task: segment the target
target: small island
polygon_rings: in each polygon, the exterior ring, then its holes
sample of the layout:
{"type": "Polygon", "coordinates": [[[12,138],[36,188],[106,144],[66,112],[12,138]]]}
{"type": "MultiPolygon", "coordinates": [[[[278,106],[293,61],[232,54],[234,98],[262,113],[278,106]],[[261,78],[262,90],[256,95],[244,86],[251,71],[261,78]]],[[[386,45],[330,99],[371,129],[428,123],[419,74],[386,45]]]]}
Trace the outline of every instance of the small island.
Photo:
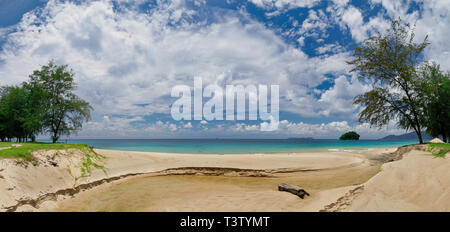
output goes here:
{"type": "Polygon", "coordinates": [[[340,136],[339,140],[359,140],[360,136],[359,134],[354,131],[349,131],[351,132],[344,133],[344,134],[340,136]]]}

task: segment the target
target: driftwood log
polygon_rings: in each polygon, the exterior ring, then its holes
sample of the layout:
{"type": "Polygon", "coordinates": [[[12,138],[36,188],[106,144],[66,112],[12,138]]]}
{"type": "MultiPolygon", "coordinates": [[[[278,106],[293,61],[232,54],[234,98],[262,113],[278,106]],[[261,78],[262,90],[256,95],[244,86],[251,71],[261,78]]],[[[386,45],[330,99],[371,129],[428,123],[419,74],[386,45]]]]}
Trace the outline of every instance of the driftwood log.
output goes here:
{"type": "Polygon", "coordinates": [[[310,196],[310,194],[303,189],[300,188],[296,186],[284,183],[282,183],[278,185],[278,190],[281,191],[285,191],[293,194],[298,196],[302,199],[304,199],[305,195],[308,196],[310,196]]]}

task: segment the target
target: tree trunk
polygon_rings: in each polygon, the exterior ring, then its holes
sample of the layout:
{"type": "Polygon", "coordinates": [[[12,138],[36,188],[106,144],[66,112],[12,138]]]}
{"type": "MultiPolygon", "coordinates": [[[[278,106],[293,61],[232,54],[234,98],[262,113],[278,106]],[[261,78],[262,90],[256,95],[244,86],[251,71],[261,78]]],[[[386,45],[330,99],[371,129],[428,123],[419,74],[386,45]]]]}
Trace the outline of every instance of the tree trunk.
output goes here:
{"type": "Polygon", "coordinates": [[[443,132],[442,136],[443,138],[443,140],[446,144],[447,142],[447,136],[445,132],[443,132]]]}
{"type": "Polygon", "coordinates": [[[417,130],[416,128],[415,131],[418,137],[420,145],[421,144],[423,144],[423,140],[422,135],[420,130],[420,126],[419,125],[417,130]]]}
{"type": "Polygon", "coordinates": [[[55,143],[58,141],[59,137],[58,137],[56,132],[55,132],[52,137],[52,142],[55,143]]]}

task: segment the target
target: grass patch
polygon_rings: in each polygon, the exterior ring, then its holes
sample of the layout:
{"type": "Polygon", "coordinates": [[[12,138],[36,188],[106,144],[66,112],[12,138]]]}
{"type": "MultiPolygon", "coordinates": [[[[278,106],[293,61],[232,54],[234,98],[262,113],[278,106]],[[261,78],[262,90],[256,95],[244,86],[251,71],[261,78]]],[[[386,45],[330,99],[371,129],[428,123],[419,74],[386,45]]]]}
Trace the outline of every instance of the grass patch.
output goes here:
{"type": "Polygon", "coordinates": [[[428,150],[436,157],[440,157],[444,158],[446,155],[446,153],[450,152],[450,144],[448,143],[442,144],[429,144],[430,149],[428,150]]]}
{"type": "Polygon", "coordinates": [[[0,142],[0,148],[5,147],[10,147],[12,143],[13,144],[12,142],[0,142]]]}
{"type": "Polygon", "coordinates": [[[0,142],[0,147],[10,147],[6,149],[0,150],[0,158],[21,158],[27,160],[33,159],[31,153],[40,150],[57,150],[78,149],[82,149],[82,150],[86,149],[93,150],[85,144],[74,144],[58,143],[54,144],[48,143],[24,143],[4,142],[0,142]],[[15,144],[22,145],[20,146],[12,146],[15,144]]]}

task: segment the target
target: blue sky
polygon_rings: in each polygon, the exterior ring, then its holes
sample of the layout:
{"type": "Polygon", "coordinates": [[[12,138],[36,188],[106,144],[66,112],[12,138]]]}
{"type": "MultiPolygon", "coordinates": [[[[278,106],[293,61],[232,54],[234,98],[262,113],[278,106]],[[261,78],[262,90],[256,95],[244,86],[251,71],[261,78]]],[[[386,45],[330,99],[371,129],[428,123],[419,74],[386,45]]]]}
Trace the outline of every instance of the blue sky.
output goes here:
{"type": "Polygon", "coordinates": [[[75,72],[78,85],[77,94],[92,104],[95,109],[92,119],[77,136],[85,138],[164,138],[221,137],[272,138],[301,137],[334,138],[347,130],[355,130],[365,138],[377,138],[389,134],[404,133],[395,127],[395,119],[385,128],[379,130],[357,122],[357,114],[362,108],[352,105],[353,97],[370,89],[370,84],[357,79],[345,62],[350,59],[349,52],[355,45],[374,33],[383,32],[389,25],[388,17],[399,17],[411,23],[416,23],[416,37],[420,39],[429,34],[432,45],[425,51],[424,58],[439,62],[444,69],[450,70],[449,14],[450,4],[445,0],[420,1],[416,0],[389,1],[385,0],[358,1],[338,0],[331,1],[309,0],[256,0],[242,1],[232,0],[156,1],[136,0],[62,1],[0,0],[0,85],[20,84],[34,70],[51,59],[71,66],[75,72]],[[278,130],[271,132],[260,132],[259,121],[174,121],[170,115],[170,106],[176,99],[170,97],[171,87],[181,84],[192,86],[194,76],[201,76],[205,84],[215,84],[222,86],[229,84],[280,84],[280,125],[278,130]]]}

